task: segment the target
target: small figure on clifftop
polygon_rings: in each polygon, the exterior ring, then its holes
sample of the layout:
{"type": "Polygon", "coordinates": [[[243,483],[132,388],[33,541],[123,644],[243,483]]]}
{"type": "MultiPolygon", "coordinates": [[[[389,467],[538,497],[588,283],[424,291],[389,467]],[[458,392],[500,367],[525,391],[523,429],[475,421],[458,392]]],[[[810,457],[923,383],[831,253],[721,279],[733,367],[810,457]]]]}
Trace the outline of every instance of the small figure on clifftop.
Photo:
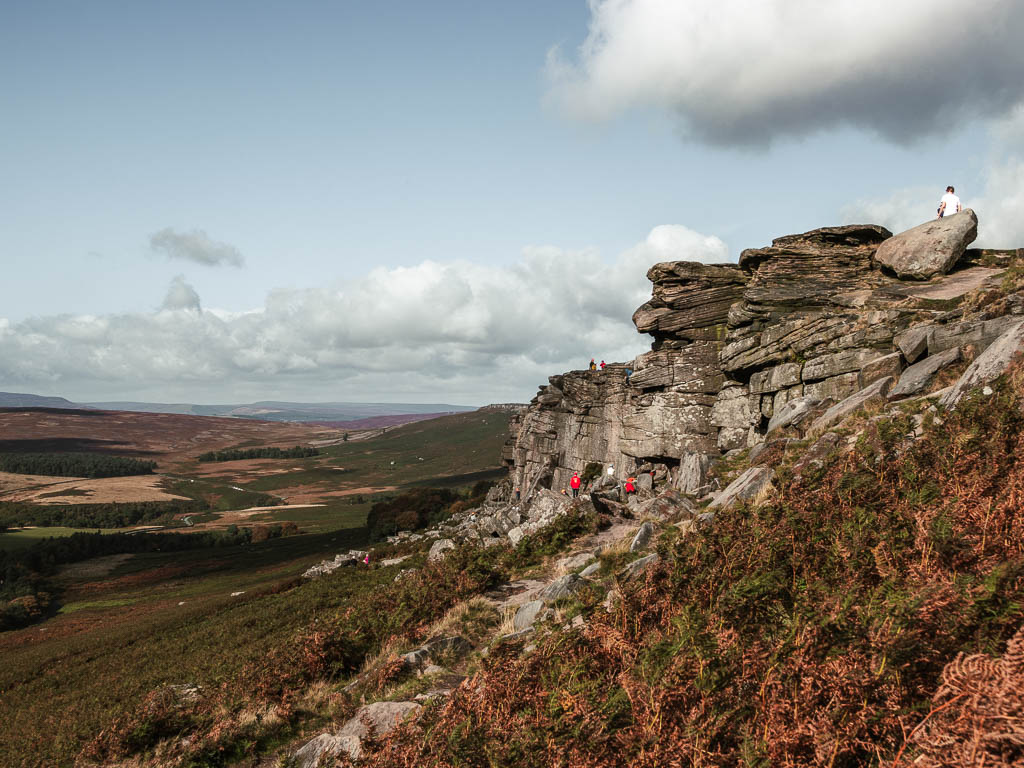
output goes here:
{"type": "Polygon", "coordinates": [[[602,371],[605,370],[606,366],[606,364],[604,360],[602,360],[600,364],[600,368],[602,371]]]}
{"type": "Polygon", "coordinates": [[[954,192],[954,186],[947,186],[946,193],[941,197],[938,209],[938,214],[937,218],[941,218],[947,215],[953,215],[960,212],[962,208],[961,202],[958,196],[954,192]]]}
{"type": "Polygon", "coordinates": [[[594,358],[592,358],[589,364],[589,370],[594,372],[597,368],[594,358]]]}
{"type": "Polygon", "coordinates": [[[581,479],[576,471],[574,472],[572,477],[570,481],[570,487],[572,490],[572,494],[573,498],[577,498],[579,494],[579,491],[581,483],[581,479]]]}

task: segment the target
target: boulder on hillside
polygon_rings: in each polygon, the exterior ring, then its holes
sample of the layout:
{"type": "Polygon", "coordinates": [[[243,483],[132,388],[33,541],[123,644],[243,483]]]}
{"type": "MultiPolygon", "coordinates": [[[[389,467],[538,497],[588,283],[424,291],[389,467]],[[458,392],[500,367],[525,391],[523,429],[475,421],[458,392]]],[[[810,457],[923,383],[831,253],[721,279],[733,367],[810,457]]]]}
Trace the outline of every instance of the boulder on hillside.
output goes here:
{"type": "Polygon", "coordinates": [[[417,713],[422,709],[421,705],[414,702],[378,702],[360,708],[352,718],[335,734],[322,734],[309,742],[296,752],[293,758],[295,764],[304,768],[313,768],[320,765],[323,758],[332,758],[346,752],[353,760],[358,759],[362,754],[363,741],[371,735],[378,737],[389,733],[408,717],[417,713]]]}
{"type": "Polygon", "coordinates": [[[888,393],[888,399],[893,400],[907,397],[918,394],[924,390],[940,370],[959,361],[961,357],[961,349],[957,347],[927,357],[920,361],[908,367],[900,376],[895,387],[888,393]]]}
{"type": "Polygon", "coordinates": [[[874,402],[884,402],[889,391],[894,381],[893,377],[887,376],[842,400],[829,408],[811,424],[808,433],[812,435],[819,434],[835,424],[840,422],[848,416],[874,402]]]}
{"type": "Polygon", "coordinates": [[[939,401],[940,405],[951,409],[969,389],[991,382],[1005,371],[1015,357],[1024,351],[1024,321],[1019,321],[996,340],[972,363],[948,392],[939,401]]]}
{"type": "Polygon", "coordinates": [[[754,499],[761,491],[769,485],[774,477],[774,470],[768,467],[760,466],[754,466],[745,471],[731,483],[709,504],[708,509],[719,508],[725,509],[735,503],[754,499]]]}
{"type": "Polygon", "coordinates": [[[894,343],[909,363],[914,363],[928,350],[928,338],[933,329],[929,324],[911,328],[895,336],[894,343]]]}
{"type": "Polygon", "coordinates": [[[673,488],[665,488],[659,495],[638,505],[635,510],[639,517],[653,517],[663,520],[681,514],[693,513],[695,507],[692,501],[673,488]]]}
{"type": "Polygon", "coordinates": [[[328,764],[331,758],[335,758],[348,749],[349,741],[341,736],[326,733],[319,735],[308,742],[293,754],[291,762],[296,768],[316,768],[323,764],[328,764]]]}
{"type": "Polygon", "coordinates": [[[531,521],[546,524],[567,511],[572,501],[568,496],[546,489],[539,489],[535,494],[526,512],[527,516],[531,521]]]}
{"type": "Polygon", "coordinates": [[[571,573],[563,576],[551,582],[540,591],[538,595],[538,599],[547,602],[553,602],[570,596],[582,586],[582,580],[577,574],[571,573]]]}
{"type": "Polygon", "coordinates": [[[455,548],[456,546],[455,542],[450,539],[440,539],[431,546],[428,555],[428,561],[435,561],[443,559],[447,551],[455,548]]]}
{"type": "Polygon", "coordinates": [[[809,416],[820,403],[819,399],[812,397],[800,396],[789,401],[775,412],[768,425],[766,431],[768,435],[774,431],[799,424],[809,416]]]}
{"type": "Polygon", "coordinates": [[[684,494],[691,495],[697,495],[706,485],[708,472],[710,468],[710,460],[706,454],[700,453],[687,453],[681,459],[675,482],[676,487],[684,494]]]}
{"type": "Polygon", "coordinates": [[[643,523],[635,535],[630,545],[630,552],[638,552],[647,549],[655,533],[655,529],[652,523],[648,521],[643,523]]]}
{"type": "Polygon", "coordinates": [[[544,600],[536,599],[525,603],[518,608],[513,618],[513,628],[515,632],[520,632],[533,626],[544,607],[544,600]]]}
{"type": "Polygon", "coordinates": [[[658,553],[654,553],[649,555],[642,557],[626,565],[617,575],[618,580],[622,582],[634,580],[642,576],[661,561],[658,553]]]}
{"type": "Polygon", "coordinates": [[[935,275],[947,273],[963,255],[967,247],[977,236],[978,219],[972,209],[966,209],[957,214],[927,222],[890,238],[879,245],[874,257],[877,262],[893,270],[901,278],[927,279],[935,275]]]}

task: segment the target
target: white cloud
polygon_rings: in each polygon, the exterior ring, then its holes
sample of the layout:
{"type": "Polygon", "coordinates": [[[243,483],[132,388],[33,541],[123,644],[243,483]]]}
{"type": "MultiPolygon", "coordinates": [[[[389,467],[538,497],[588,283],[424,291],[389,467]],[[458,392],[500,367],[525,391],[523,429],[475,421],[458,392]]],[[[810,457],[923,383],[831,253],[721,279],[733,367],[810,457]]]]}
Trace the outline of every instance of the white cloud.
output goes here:
{"type": "Polygon", "coordinates": [[[679,226],[658,226],[642,242],[608,262],[595,250],[566,250],[550,246],[528,247],[519,262],[501,267],[427,261],[413,267],[378,268],[350,284],[273,292],[260,309],[238,314],[201,309],[198,293],[179,276],[173,280],[159,312],[121,315],[36,317],[16,324],[0,319],[0,386],[64,392],[80,399],[108,399],[149,394],[150,399],[237,400],[249,398],[380,399],[434,399],[471,402],[529,398],[535,386],[554,373],[583,366],[591,357],[625,361],[648,348],[650,337],[638,335],[630,320],[633,310],[651,296],[645,272],[656,261],[683,259],[712,262],[728,260],[725,243],[679,226]]]}
{"type": "Polygon", "coordinates": [[[216,266],[225,265],[237,267],[244,266],[244,257],[233,245],[212,240],[204,230],[194,230],[190,232],[178,232],[169,227],[150,235],[150,246],[155,251],[164,253],[168,258],[190,261],[205,266],[216,266]]]}
{"type": "Polygon", "coordinates": [[[633,108],[653,107],[677,114],[687,135],[711,144],[762,144],[780,136],[800,136],[848,123],[902,142],[947,129],[962,116],[999,116],[1019,104],[1024,96],[1024,4],[1017,0],[978,0],[969,6],[950,0],[757,0],[591,0],[590,32],[571,61],[555,48],[548,55],[552,98],[578,116],[600,120],[633,108]]]}

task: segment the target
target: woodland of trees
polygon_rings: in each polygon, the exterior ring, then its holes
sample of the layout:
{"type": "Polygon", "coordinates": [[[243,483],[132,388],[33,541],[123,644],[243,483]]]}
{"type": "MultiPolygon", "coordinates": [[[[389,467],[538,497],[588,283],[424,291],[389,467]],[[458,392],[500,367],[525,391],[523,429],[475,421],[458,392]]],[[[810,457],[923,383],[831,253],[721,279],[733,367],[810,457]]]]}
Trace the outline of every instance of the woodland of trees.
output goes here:
{"type": "Polygon", "coordinates": [[[163,501],[60,505],[46,506],[14,502],[0,502],[0,527],[20,527],[31,525],[47,527],[62,526],[77,528],[118,528],[142,523],[169,522],[175,515],[203,513],[210,508],[204,501],[174,499],[163,501]]]}
{"type": "Polygon", "coordinates": [[[152,474],[157,465],[151,461],[93,453],[71,452],[56,452],[54,453],[0,453],[0,471],[13,473],[68,477],[101,478],[152,474]]]}
{"type": "Polygon", "coordinates": [[[299,446],[294,446],[293,448],[285,449],[274,447],[267,447],[247,449],[232,449],[220,451],[212,451],[201,454],[196,458],[201,462],[219,462],[249,459],[294,459],[315,457],[320,455],[320,451],[315,448],[299,446]]]}

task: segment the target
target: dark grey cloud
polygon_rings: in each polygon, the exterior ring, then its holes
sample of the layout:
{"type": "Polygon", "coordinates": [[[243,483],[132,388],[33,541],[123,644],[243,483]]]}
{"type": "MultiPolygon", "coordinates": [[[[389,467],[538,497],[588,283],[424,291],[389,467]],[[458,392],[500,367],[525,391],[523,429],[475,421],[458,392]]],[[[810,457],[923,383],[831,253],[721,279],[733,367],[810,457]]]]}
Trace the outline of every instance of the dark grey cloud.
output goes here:
{"type": "Polygon", "coordinates": [[[240,267],[244,265],[244,257],[233,245],[212,240],[204,230],[194,230],[190,232],[178,232],[171,228],[166,228],[150,235],[150,245],[153,250],[165,254],[168,258],[189,261],[205,266],[229,266],[240,267]]]}
{"type": "Polygon", "coordinates": [[[1019,0],[977,0],[969,5],[948,0],[830,0],[822,2],[795,0],[592,0],[590,32],[574,57],[567,59],[557,48],[548,56],[553,98],[575,115],[599,120],[633,108],[655,107],[674,113],[687,137],[714,145],[759,145],[780,137],[801,136],[850,124],[901,144],[942,133],[970,118],[1003,115],[1024,99],[1024,3],[1019,0]]]}

